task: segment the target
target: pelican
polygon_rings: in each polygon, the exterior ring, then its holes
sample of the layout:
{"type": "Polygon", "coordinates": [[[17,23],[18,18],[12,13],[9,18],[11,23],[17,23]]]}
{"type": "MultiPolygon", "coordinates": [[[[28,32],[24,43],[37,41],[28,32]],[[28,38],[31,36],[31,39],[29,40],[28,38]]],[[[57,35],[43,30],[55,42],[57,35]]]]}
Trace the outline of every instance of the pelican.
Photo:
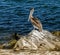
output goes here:
{"type": "Polygon", "coordinates": [[[38,18],[33,17],[34,9],[35,8],[31,8],[28,21],[30,20],[34,28],[35,29],[41,32],[42,30],[42,25],[40,21],[39,22],[38,18]]]}

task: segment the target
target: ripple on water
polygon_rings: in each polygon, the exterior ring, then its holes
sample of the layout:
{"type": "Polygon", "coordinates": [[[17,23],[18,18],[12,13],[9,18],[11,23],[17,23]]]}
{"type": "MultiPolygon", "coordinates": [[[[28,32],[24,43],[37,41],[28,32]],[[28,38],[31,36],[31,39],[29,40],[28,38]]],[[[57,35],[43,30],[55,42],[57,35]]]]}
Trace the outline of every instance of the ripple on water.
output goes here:
{"type": "Polygon", "coordinates": [[[25,34],[30,32],[33,28],[33,27],[30,21],[28,23],[27,19],[28,20],[29,13],[29,9],[32,7],[36,8],[35,9],[34,16],[37,17],[38,15],[39,19],[40,21],[41,19],[43,26],[43,28],[50,31],[51,30],[60,30],[60,5],[58,0],[50,0],[52,1],[48,0],[50,1],[40,0],[25,0],[27,1],[23,0],[0,0],[0,33],[5,33],[3,32],[7,33],[14,32],[19,32],[21,34],[25,34]]]}

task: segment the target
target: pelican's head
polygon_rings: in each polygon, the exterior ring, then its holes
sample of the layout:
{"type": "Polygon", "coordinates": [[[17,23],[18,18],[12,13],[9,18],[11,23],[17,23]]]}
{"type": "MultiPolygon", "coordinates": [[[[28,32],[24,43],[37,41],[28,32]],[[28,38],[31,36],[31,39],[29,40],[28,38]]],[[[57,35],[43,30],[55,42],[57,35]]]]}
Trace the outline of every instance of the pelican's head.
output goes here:
{"type": "Polygon", "coordinates": [[[34,8],[30,8],[30,12],[34,12],[34,8]]]}
{"type": "Polygon", "coordinates": [[[30,8],[30,12],[28,22],[32,16],[33,18],[32,14],[33,16],[34,8],[30,8]]]}

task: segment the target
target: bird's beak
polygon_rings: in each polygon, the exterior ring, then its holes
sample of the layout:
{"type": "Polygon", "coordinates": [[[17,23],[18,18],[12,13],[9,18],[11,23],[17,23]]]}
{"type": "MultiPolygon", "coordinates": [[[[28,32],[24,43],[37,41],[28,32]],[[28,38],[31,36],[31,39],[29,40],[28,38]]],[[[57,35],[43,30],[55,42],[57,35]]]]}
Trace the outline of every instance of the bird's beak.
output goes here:
{"type": "Polygon", "coordinates": [[[30,14],[28,20],[29,22],[30,19],[30,14]]]}
{"type": "Polygon", "coordinates": [[[30,19],[31,18],[28,18],[28,22],[30,19]]]}

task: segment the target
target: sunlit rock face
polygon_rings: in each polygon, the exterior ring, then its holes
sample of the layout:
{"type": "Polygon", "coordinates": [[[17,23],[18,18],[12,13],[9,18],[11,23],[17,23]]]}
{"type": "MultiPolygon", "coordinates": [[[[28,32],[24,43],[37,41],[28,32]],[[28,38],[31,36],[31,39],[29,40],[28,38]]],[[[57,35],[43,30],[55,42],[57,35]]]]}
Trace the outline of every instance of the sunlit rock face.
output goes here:
{"type": "Polygon", "coordinates": [[[51,50],[58,49],[59,46],[60,48],[60,45],[56,44],[56,42],[59,42],[60,43],[58,38],[55,36],[54,36],[49,32],[45,30],[42,30],[42,32],[40,32],[36,30],[32,30],[28,35],[24,36],[18,40],[14,48],[14,49],[18,47],[16,46],[19,46],[19,49],[26,49],[35,50],[39,49],[39,46],[41,49],[41,45],[43,49],[47,50],[51,50]],[[57,47],[56,48],[56,46],[57,46],[57,47]]]}

